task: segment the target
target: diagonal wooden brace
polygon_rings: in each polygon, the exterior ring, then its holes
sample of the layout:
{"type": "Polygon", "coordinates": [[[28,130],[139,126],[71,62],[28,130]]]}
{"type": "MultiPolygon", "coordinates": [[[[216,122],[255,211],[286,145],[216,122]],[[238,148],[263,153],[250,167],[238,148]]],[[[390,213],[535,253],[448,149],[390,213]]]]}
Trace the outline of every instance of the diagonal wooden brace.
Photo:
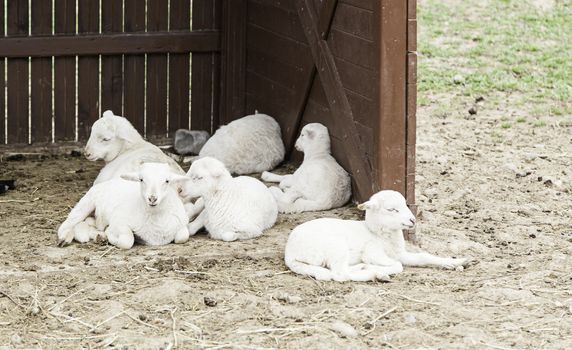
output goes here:
{"type": "Polygon", "coordinates": [[[319,23],[317,16],[309,0],[296,0],[296,8],[307,40],[311,51],[315,66],[320,77],[330,108],[335,123],[343,123],[345,132],[342,137],[350,151],[348,156],[354,180],[354,197],[364,199],[377,190],[377,186],[372,179],[372,167],[366,155],[365,148],[357,130],[353,116],[352,110],[343,87],[339,73],[332,53],[327,43],[323,38],[316,24],[319,23]],[[357,184],[371,184],[371,188],[357,188],[357,184]]]}

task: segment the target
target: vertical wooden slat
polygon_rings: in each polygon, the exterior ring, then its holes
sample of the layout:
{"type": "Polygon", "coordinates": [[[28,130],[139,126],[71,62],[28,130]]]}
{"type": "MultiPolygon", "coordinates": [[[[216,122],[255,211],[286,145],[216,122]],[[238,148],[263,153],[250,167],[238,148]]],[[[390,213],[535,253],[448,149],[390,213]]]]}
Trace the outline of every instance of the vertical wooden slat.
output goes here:
{"type": "MultiPolygon", "coordinates": [[[[29,139],[29,115],[28,98],[29,76],[29,62],[28,58],[12,58],[8,60],[8,143],[28,143],[29,139]]],[[[7,32],[8,36],[24,36],[28,35],[28,27],[29,23],[28,12],[28,0],[9,0],[7,4],[7,32]]]]}
{"type": "Polygon", "coordinates": [[[221,123],[225,124],[235,119],[243,116],[245,112],[246,94],[246,36],[247,14],[247,4],[246,0],[235,0],[233,1],[224,1],[222,11],[223,29],[221,47],[222,45],[221,60],[221,108],[220,115],[221,123]]]}
{"type": "MultiPolygon", "coordinates": [[[[193,53],[192,56],[191,108],[191,128],[195,130],[206,130],[212,133],[218,125],[218,118],[215,119],[213,114],[214,100],[214,93],[218,88],[218,84],[214,84],[214,70],[220,68],[215,65],[215,54],[211,53],[193,53]]],[[[215,29],[215,18],[217,2],[210,0],[193,0],[193,17],[192,30],[215,29]]]]}
{"type": "MultiPolygon", "coordinates": [[[[0,56],[0,145],[6,143],[5,136],[5,82],[5,59],[0,56]]],[[[4,0],[0,0],[0,37],[3,37],[5,34],[4,17],[5,19],[4,7],[4,0]]]]}
{"type": "MultiPolygon", "coordinates": [[[[189,129],[189,77],[190,69],[189,54],[169,54],[169,136],[172,136],[176,130],[182,128],[189,129]]],[[[170,30],[190,30],[190,1],[186,0],[171,0],[170,19],[170,30]]]]}
{"type": "MultiPolygon", "coordinates": [[[[416,0],[408,0],[407,19],[408,17],[407,36],[407,92],[407,102],[406,111],[407,115],[406,124],[407,163],[406,168],[406,196],[407,202],[410,208],[415,215],[417,214],[417,206],[415,200],[416,142],[416,127],[417,91],[417,53],[415,52],[417,48],[416,0]]],[[[415,231],[410,231],[407,238],[412,241],[416,241],[415,231]]]]}
{"type": "MultiPolygon", "coordinates": [[[[117,115],[123,115],[123,80],[122,55],[113,55],[111,56],[101,56],[102,63],[101,90],[101,99],[102,111],[111,110],[117,115]]],[[[102,0],[102,33],[117,33],[122,32],[123,22],[123,0],[102,0]]]]}
{"type": "MultiPolygon", "coordinates": [[[[32,98],[31,109],[31,139],[32,143],[41,142],[51,142],[52,132],[52,59],[51,58],[33,58],[31,65],[31,94],[32,98]]],[[[31,4],[32,20],[32,24],[31,29],[32,35],[48,35],[52,33],[52,0],[32,0],[31,4]]]]}
{"type": "Polygon", "coordinates": [[[406,93],[407,29],[407,2],[402,0],[381,0],[376,7],[376,14],[378,26],[377,31],[379,38],[376,42],[379,61],[379,89],[378,93],[379,123],[377,127],[377,155],[378,181],[381,189],[393,189],[406,195],[406,93]]]}
{"type": "MultiPolygon", "coordinates": [[[[94,56],[90,57],[87,56],[78,58],[78,137],[80,141],[86,140],[89,135],[91,126],[99,117],[99,56],[94,56]]],[[[99,0],[78,0],[78,33],[97,33],[99,30],[99,0]]]]}
{"type": "MultiPolygon", "coordinates": [[[[124,112],[124,116],[127,117],[142,136],[145,132],[144,128],[145,118],[144,104],[145,98],[145,75],[145,59],[144,55],[125,55],[124,72],[125,99],[124,112]]],[[[125,23],[124,32],[145,32],[145,0],[125,0],[125,23]]]]}
{"type": "MultiPolygon", "coordinates": [[[[167,54],[149,54],[147,57],[147,73],[146,114],[147,122],[146,124],[148,137],[161,136],[166,136],[167,132],[167,54]]],[[[168,31],[168,2],[163,0],[148,0],[148,9],[147,32],[168,31]]]]}
{"type": "MultiPolygon", "coordinates": [[[[71,141],[75,140],[76,125],[75,103],[76,69],[76,61],[75,57],[56,57],[54,66],[54,113],[55,135],[55,141],[71,141]]],[[[55,21],[54,30],[56,34],[65,34],[75,33],[76,27],[76,0],[55,0],[55,21]]]]}

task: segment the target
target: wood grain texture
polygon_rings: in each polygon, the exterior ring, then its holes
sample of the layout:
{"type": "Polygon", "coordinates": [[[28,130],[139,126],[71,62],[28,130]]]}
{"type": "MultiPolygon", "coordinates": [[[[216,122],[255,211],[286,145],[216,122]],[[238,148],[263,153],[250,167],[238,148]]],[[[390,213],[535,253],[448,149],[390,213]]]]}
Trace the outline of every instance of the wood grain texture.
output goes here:
{"type": "MultiPolygon", "coordinates": [[[[91,126],[100,116],[99,95],[99,56],[92,56],[90,57],[78,57],[78,64],[78,141],[84,141],[89,137],[91,126]]],[[[99,0],[78,0],[78,33],[97,33],[99,30],[99,0]]]]}
{"type": "MultiPolygon", "coordinates": [[[[52,57],[48,58],[32,58],[31,63],[31,143],[46,143],[52,141],[52,57]]],[[[52,32],[52,0],[32,0],[31,5],[31,35],[50,35],[52,32]]]]}
{"type": "MultiPolygon", "coordinates": [[[[111,110],[117,115],[123,115],[123,57],[116,55],[115,56],[107,55],[101,57],[101,111],[111,110]]],[[[112,0],[102,0],[102,33],[107,34],[122,33],[123,29],[123,5],[122,1],[112,0]]]]}
{"type": "MultiPolygon", "coordinates": [[[[146,128],[148,136],[167,135],[167,54],[147,54],[147,61],[146,120],[146,128]]],[[[148,0],[148,13],[147,28],[148,32],[160,31],[164,31],[168,30],[168,3],[162,0],[148,0]]]]}
{"type": "MultiPolygon", "coordinates": [[[[29,79],[28,58],[10,58],[8,61],[8,85],[7,94],[8,112],[7,116],[8,122],[8,143],[28,144],[29,140],[29,117],[28,97],[29,79]]],[[[7,3],[7,36],[24,36],[28,35],[28,26],[29,22],[28,11],[28,0],[9,0],[7,3]]]]}
{"type": "MultiPolygon", "coordinates": [[[[66,141],[71,141],[75,140],[76,134],[76,117],[75,108],[76,98],[75,94],[76,88],[76,61],[75,57],[56,57],[54,60],[54,108],[55,142],[66,141]]],[[[55,17],[54,30],[56,34],[68,34],[75,33],[76,25],[76,5],[75,0],[55,0],[55,17]]]]}
{"type": "MultiPolygon", "coordinates": [[[[133,125],[141,135],[145,135],[145,55],[124,55],[124,88],[125,92],[124,99],[124,115],[133,125]]],[[[130,33],[145,32],[145,0],[125,0],[125,4],[124,31],[130,33]]]]}
{"type": "MultiPolygon", "coordinates": [[[[189,85],[190,63],[190,53],[183,54],[169,54],[169,98],[168,135],[172,136],[177,129],[189,129],[189,85]]],[[[187,0],[171,0],[170,21],[170,30],[188,30],[190,27],[190,2],[187,0]]]]}
{"type": "Polygon", "coordinates": [[[392,189],[400,192],[406,196],[406,169],[407,161],[406,132],[407,128],[406,119],[407,35],[406,31],[407,25],[407,3],[400,0],[382,0],[376,8],[379,40],[378,54],[379,58],[378,92],[379,96],[379,124],[376,128],[378,132],[377,137],[377,157],[378,181],[381,189],[392,189]]]}
{"type": "MultiPolygon", "coordinates": [[[[5,76],[3,75],[0,79],[0,97],[0,145],[5,144],[6,140],[5,135],[6,133],[5,126],[6,117],[5,112],[5,92],[4,94],[6,83],[5,76]]],[[[4,0],[0,0],[0,37],[3,37],[5,34],[5,25],[4,27],[5,11],[4,0]]],[[[0,57],[0,73],[5,75],[5,59],[0,57]]]]}

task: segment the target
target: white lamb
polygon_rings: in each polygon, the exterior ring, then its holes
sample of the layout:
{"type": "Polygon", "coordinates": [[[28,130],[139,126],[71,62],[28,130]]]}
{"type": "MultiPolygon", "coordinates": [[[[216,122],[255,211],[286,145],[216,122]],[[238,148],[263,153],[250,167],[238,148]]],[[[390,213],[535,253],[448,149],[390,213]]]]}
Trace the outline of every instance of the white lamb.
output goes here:
{"type": "Polygon", "coordinates": [[[143,163],[138,172],[122,174],[121,178],[109,180],[95,185],[90,189],[71,211],[68,217],[58,229],[58,238],[60,246],[70,243],[74,238],[80,242],[85,242],[97,235],[106,236],[110,244],[125,249],[131,248],[135,240],[148,245],[163,245],[171,242],[180,243],[187,241],[189,237],[189,233],[187,229],[188,217],[176,190],[169,183],[174,177],[181,176],[171,173],[171,167],[163,163],[143,163]],[[91,213],[95,214],[95,229],[73,230],[78,225],[91,226],[86,220],[91,213]]]}
{"type": "Polygon", "coordinates": [[[305,126],[295,144],[296,149],[304,153],[304,159],[300,167],[291,175],[282,176],[268,172],[262,173],[262,180],[269,182],[280,182],[279,186],[270,188],[277,201],[280,213],[296,213],[308,211],[326,210],[342,206],[351,198],[351,185],[350,176],[336,161],[331,154],[329,133],[326,127],[318,123],[312,123],[305,126]]]}
{"type": "Polygon", "coordinates": [[[285,152],[282,140],[280,127],[276,121],[268,115],[256,113],[233,121],[227,125],[220,127],[206,143],[200,151],[199,158],[212,157],[222,162],[231,173],[239,175],[257,173],[267,170],[271,170],[283,161],[285,152]]]}
{"type": "Polygon", "coordinates": [[[196,160],[191,166],[186,177],[178,177],[176,181],[180,182],[181,196],[195,198],[200,196],[204,201],[204,209],[195,220],[188,225],[189,234],[194,235],[202,226],[206,228],[211,238],[226,241],[250,239],[262,235],[263,231],[273,226],[277,219],[278,209],[274,198],[266,186],[255,178],[243,176],[233,178],[222,162],[209,157],[196,160]]]}
{"type": "Polygon", "coordinates": [[[400,273],[403,269],[402,265],[411,266],[435,266],[452,269],[467,263],[469,259],[445,258],[423,252],[415,253],[406,251],[402,230],[414,228],[415,220],[402,195],[398,192],[386,190],[373,195],[370,200],[357,207],[366,211],[365,221],[347,220],[324,218],[306,222],[296,227],[290,235],[285,250],[285,263],[293,272],[311,276],[319,280],[351,281],[386,280],[392,275],[400,273]]]}
{"type": "Polygon", "coordinates": [[[89,161],[104,160],[106,164],[93,183],[97,184],[110,179],[117,178],[124,173],[137,171],[140,165],[145,162],[158,162],[168,164],[171,169],[174,173],[183,175],[184,171],[181,168],[175,161],[165,154],[156,146],[144,140],[142,137],[127,119],[123,117],[114,115],[110,110],[104,112],[102,118],[98,119],[92,126],[90,135],[85,148],[85,156],[89,161]]]}

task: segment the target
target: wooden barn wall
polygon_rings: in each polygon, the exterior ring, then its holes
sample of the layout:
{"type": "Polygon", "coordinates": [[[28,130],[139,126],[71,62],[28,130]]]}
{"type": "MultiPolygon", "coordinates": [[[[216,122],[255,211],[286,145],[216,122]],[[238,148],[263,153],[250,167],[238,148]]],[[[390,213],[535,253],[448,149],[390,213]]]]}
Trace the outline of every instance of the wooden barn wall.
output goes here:
{"type": "MultiPolygon", "coordinates": [[[[306,41],[293,1],[263,0],[248,0],[246,109],[248,113],[258,110],[273,115],[281,125],[287,149],[291,149],[296,126],[295,121],[304,87],[313,64],[312,56],[306,41]]],[[[376,108],[375,102],[377,91],[373,88],[376,84],[376,51],[373,43],[375,34],[374,25],[374,7],[376,1],[350,0],[340,0],[332,24],[332,28],[327,41],[334,55],[338,70],[356,120],[359,132],[369,157],[374,153],[374,132],[376,108]]],[[[345,151],[342,136],[345,130],[343,123],[334,123],[323,88],[317,74],[302,115],[301,126],[314,122],[320,122],[329,128],[332,140],[332,147],[334,154],[344,168],[349,169],[348,155],[345,151]]],[[[301,155],[294,151],[293,159],[300,159],[301,155]]],[[[316,11],[320,10],[319,1],[316,1],[316,11]]]]}

